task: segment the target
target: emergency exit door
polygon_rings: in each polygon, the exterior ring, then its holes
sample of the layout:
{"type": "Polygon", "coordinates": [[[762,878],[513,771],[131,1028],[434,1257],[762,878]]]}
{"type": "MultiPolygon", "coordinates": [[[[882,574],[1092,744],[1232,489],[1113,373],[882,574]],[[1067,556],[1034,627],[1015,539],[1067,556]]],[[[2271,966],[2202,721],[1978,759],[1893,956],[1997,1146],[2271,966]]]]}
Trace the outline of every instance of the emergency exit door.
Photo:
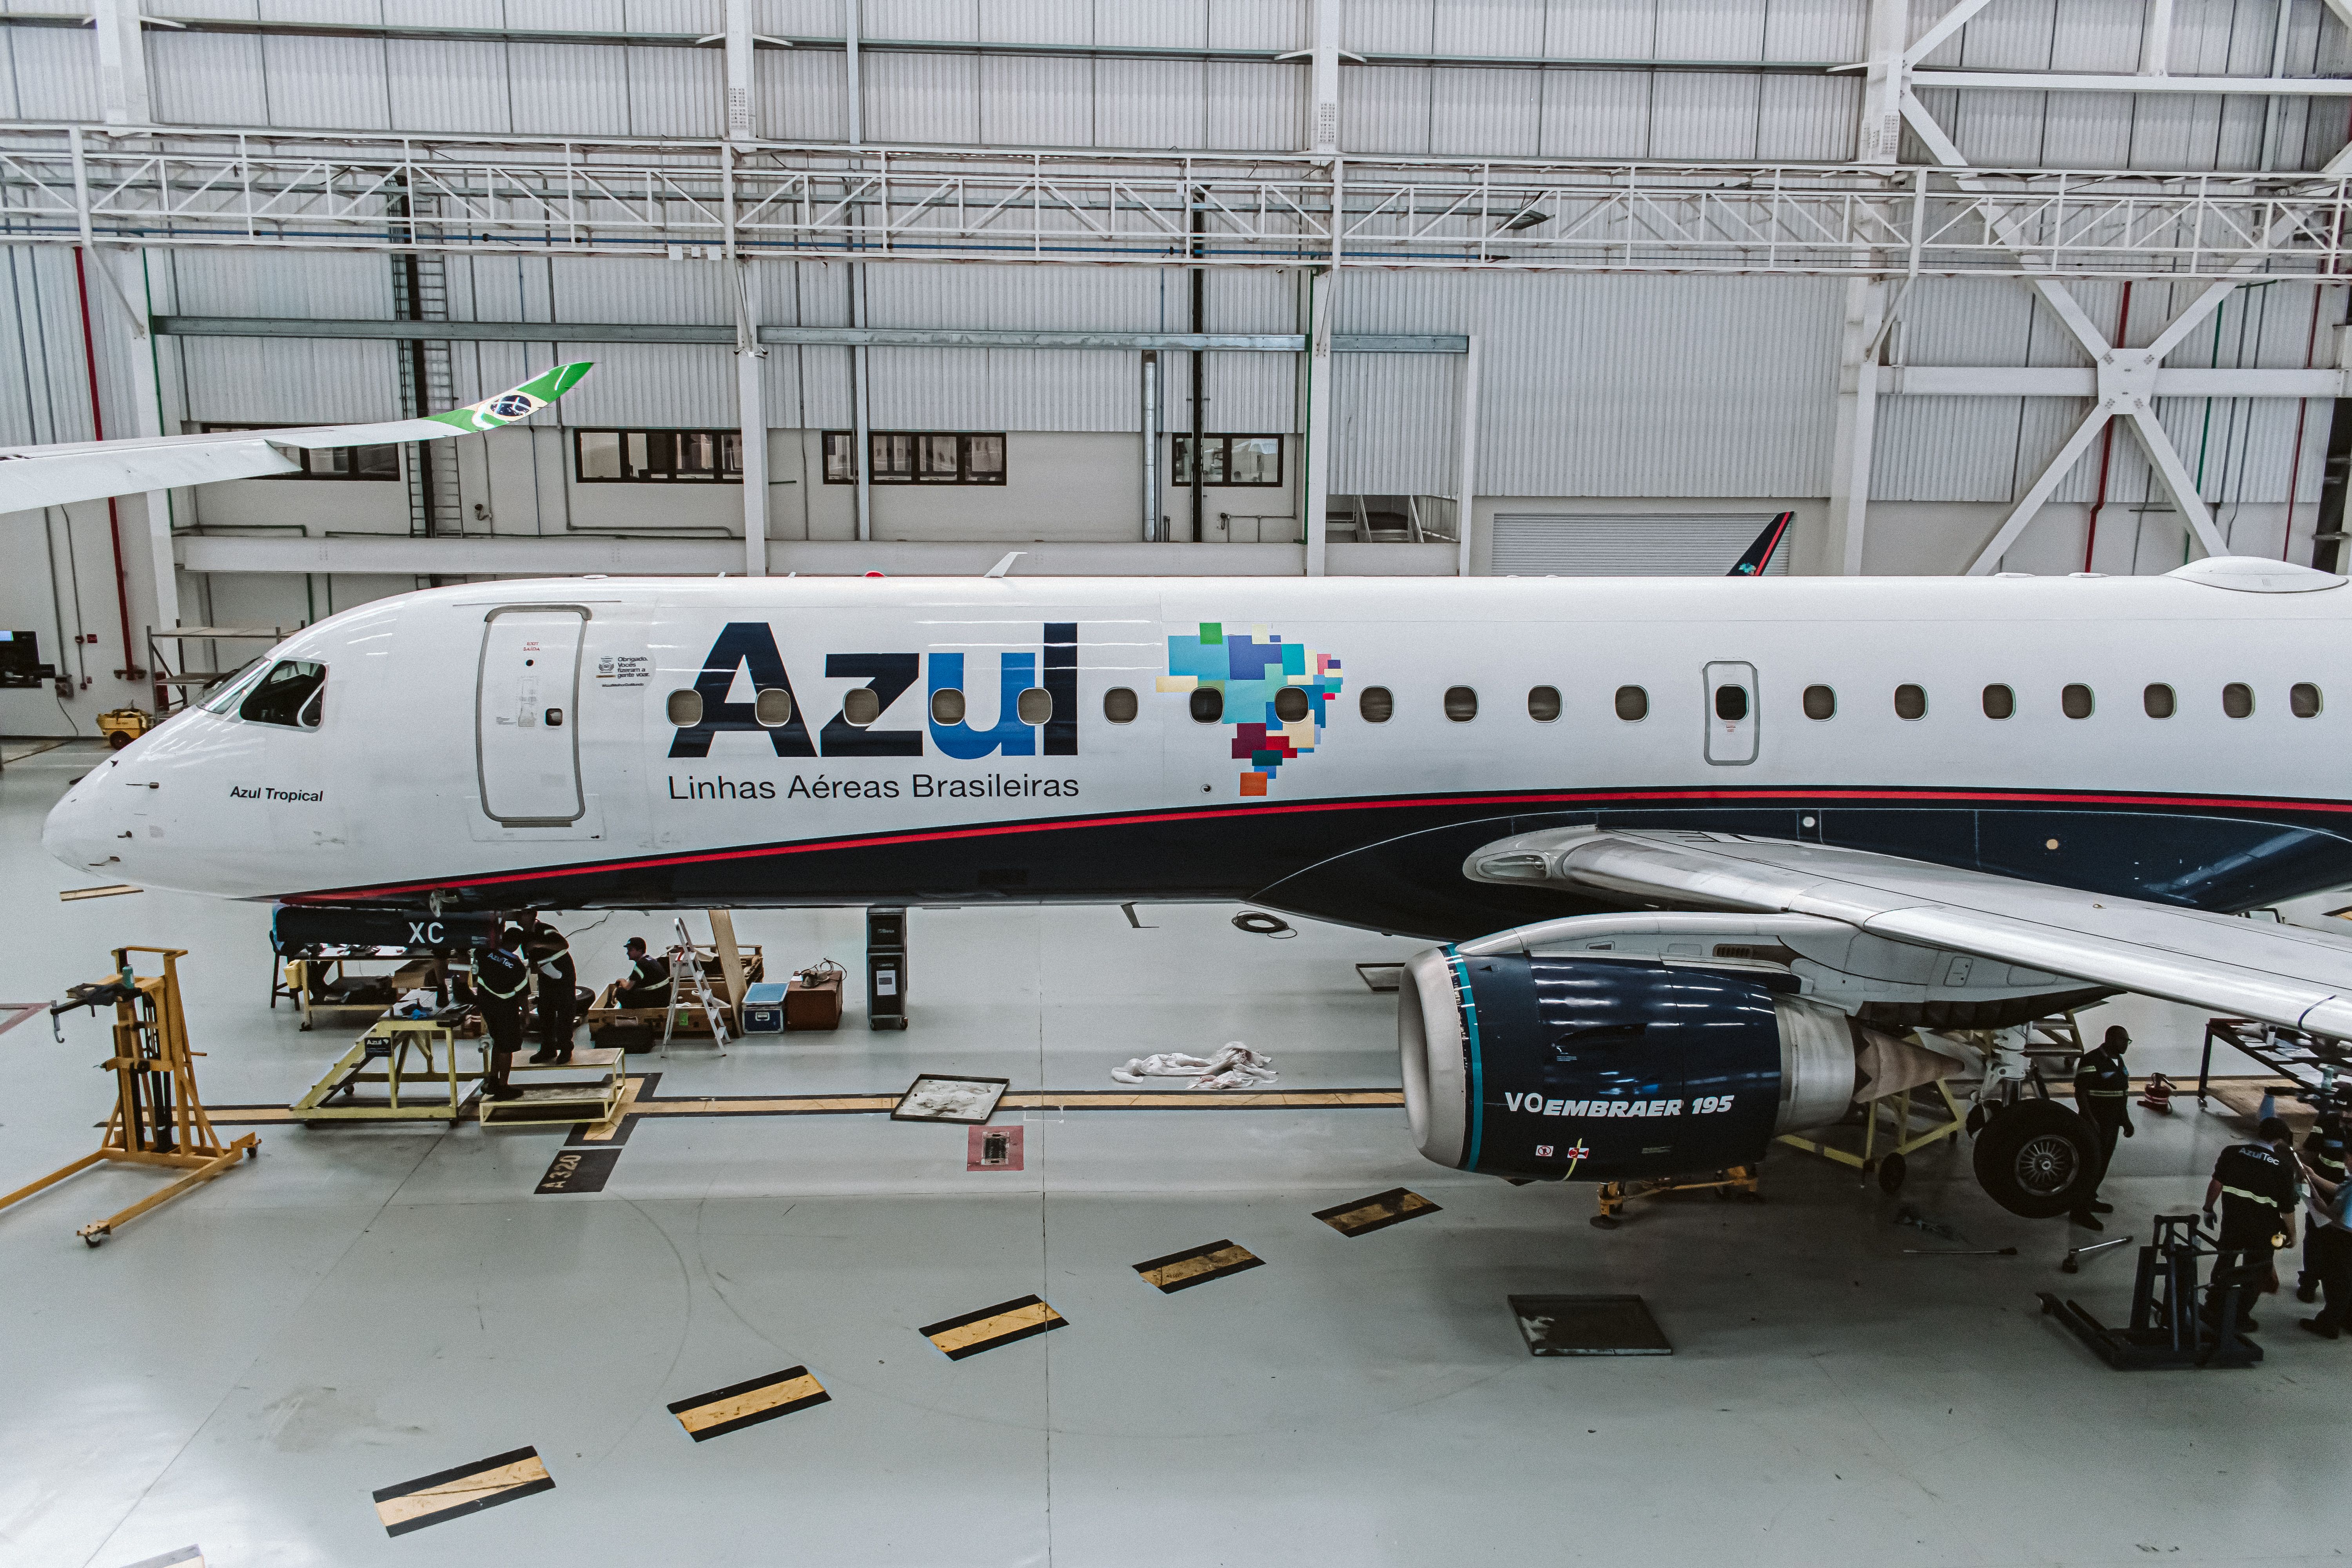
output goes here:
{"type": "Polygon", "coordinates": [[[478,769],[484,811],[491,817],[509,826],[562,826],[578,820],[585,812],[579,763],[577,712],[580,658],[587,611],[572,606],[531,606],[494,610],[486,620],[478,681],[478,769]]]}
{"type": "Polygon", "coordinates": [[[1704,755],[1711,764],[1730,765],[1752,763],[1757,758],[1759,721],[1756,675],[1752,665],[1743,662],[1712,662],[1705,666],[1704,675],[1706,728],[1704,755]]]}

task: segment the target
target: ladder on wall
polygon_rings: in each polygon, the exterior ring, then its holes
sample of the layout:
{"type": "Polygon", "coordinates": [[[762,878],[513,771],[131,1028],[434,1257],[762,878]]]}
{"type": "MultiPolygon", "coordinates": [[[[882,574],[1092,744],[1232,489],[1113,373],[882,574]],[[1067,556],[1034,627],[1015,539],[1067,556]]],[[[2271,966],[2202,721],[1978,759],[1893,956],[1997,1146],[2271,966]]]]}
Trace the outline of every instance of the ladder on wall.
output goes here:
{"type": "MultiPolygon", "coordinates": [[[[441,440],[410,444],[404,462],[412,535],[459,534],[465,531],[455,443],[441,440]]],[[[445,340],[411,340],[400,343],[399,379],[403,417],[414,418],[449,408],[457,404],[449,342],[445,340]]],[[[449,320],[446,261],[438,253],[396,254],[391,258],[394,313],[404,321],[443,321],[449,320]]]]}

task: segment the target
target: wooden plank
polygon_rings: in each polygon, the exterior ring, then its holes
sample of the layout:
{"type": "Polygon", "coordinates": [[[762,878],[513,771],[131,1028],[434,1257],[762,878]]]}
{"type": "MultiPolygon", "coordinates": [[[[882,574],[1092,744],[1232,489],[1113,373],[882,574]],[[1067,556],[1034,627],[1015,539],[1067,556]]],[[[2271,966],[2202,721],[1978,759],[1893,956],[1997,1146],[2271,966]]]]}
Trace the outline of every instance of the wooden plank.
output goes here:
{"type": "Polygon", "coordinates": [[[712,910],[706,911],[712,930],[715,946],[726,989],[725,1002],[739,1016],[746,987],[744,964],[737,943],[730,910],[712,910]]]}

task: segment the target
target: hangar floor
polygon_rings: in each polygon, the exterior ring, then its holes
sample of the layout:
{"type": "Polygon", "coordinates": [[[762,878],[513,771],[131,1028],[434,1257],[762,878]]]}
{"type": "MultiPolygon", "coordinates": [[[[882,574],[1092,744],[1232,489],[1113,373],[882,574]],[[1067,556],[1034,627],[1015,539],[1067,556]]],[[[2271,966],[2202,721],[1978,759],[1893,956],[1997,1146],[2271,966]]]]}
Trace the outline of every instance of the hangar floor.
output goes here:
{"type": "MultiPolygon", "coordinates": [[[[1647,1207],[1614,1234],[1590,1228],[1591,1191],[1460,1178],[1413,1155],[1396,1110],[1031,1113],[1023,1173],[967,1173],[964,1131],[863,1116],[650,1120],[636,1128],[602,1194],[532,1196],[559,1131],[263,1128],[262,1158],[88,1250],[73,1229],[148,1189],[138,1174],[93,1173],[0,1215],[0,1560],[113,1568],[196,1544],[211,1564],[812,1563],[891,1565],[1370,1563],[2250,1563],[2336,1555],[2352,1523],[2343,1392],[2352,1350],[2294,1334],[2291,1300],[2263,1307],[2270,1361],[2251,1372],[2127,1376],[2105,1370],[2038,1315],[2032,1290],[2063,1287],[2113,1321],[2128,1298],[2129,1247],[2059,1275],[2070,1231],[1995,1211],[1948,1152],[1918,1159],[1906,1199],[2016,1258],[1920,1258],[1877,1189],[1792,1152],[1771,1161],[1764,1207],[1691,1200],[1647,1207]],[[1671,1359],[1531,1359],[1504,1304],[1511,1292],[1639,1291],[1676,1346],[1671,1359]],[[553,1489],[388,1540],[370,1494],[529,1446],[553,1489]],[[810,1369],[831,1402],[697,1444],[665,1406],[795,1365],[810,1369]],[[1034,1293],[1067,1319],[1066,1330],[950,1362],[917,1328],[1034,1293]],[[1132,1265],[1229,1237],[1265,1266],[1162,1297],[1132,1265]],[[1442,1211],[1349,1239],[1311,1212],[1403,1184],[1442,1211]]],[[[656,1060],[664,1095],[898,1090],[918,1069],[996,1073],[1024,1087],[1099,1088],[1129,1055],[1244,1040],[1275,1056],[1286,1089],[1393,1085],[1391,999],[1367,993],[1349,966],[1412,945],[1324,928],[1276,942],[1234,931],[1223,909],[1151,908],[1137,931],[1114,910],[923,913],[913,921],[911,1030],[808,1037],[656,1060]]],[[[15,910],[0,1000],[53,996],[126,941],[185,945],[189,1011],[209,1102],[286,1102],[341,1048],[264,1005],[266,911],[153,894],[59,905],[74,877],[38,852],[40,816],[92,753],[68,748],[10,767],[0,783],[0,884],[15,910]]],[[[60,1047],[37,1019],[0,1038],[0,1182],[11,1185],[87,1151],[105,1100],[101,1028],[79,1014],[60,1047]]],[[[2195,1197],[2231,1123],[2185,1100],[2120,1153],[2112,1237],[2195,1197]]],[[[856,911],[740,917],[782,965],[860,957],[856,911]]],[[[2136,1066],[2193,1069],[2194,1018],[2144,1008],[2136,1066]]],[[[620,940],[652,919],[568,917],[585,980],[618,972],[620,940]]]]}

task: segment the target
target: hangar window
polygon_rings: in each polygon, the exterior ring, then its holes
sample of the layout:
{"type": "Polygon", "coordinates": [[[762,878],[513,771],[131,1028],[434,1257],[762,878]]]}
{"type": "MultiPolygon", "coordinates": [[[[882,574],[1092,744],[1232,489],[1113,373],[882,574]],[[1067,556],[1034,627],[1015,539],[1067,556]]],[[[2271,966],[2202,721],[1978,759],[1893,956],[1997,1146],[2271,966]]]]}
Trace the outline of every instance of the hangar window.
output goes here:
{"type": "Polygon", "coordinates": [[[2254,709],[2254,698],[2250,687],[2242,683],[2229,683],[2222,689],[2222,706],[2226,716],[2233,720],[2250,717],[2254,709]]]}
{"type": "Polygon", "coordinates": [[[582,482],[663,483],[740,483],[741,471],[740,431],[667,429],[601,430],[575,430],[575,473],[582,482]]]}
{"type": "MultiPolygon", "coordinates": [[[[255,477],[269,479],[398,480],[402,476],[397,445],[371,445],[310,449],[279,450],[300,465],[299,471],[255,477]]],[[[287,426],[207,423],[194,426],[200,433],[264,432],[287,426]]]]}
{"type": "Polygon", "coordinates": [[[1021,721],[1028,725],[1042,725],[1053,719],[1054,704],[1051,693],[1041,688],[1033,688],[1021,691],[1016,703],[1016,711],[1021,721]]]}
{"type": "Polygon", "coordinates": [[[1196,688],[1189,696],[1189,710],[1192,717],[1196,722],[1215,723],[1222,720],[1223,710],[1223,696],[1221,687],[1207,686],[1196,688]]]}
{"type": "Polygon", "coordinates": [[[315,730],[320,721],[327,669],[321,663],[281,658],[250,691],[238,709],[239,718],[251,721],[315,730]]]}
{"type": "Polygon", "coordinates": [[[757,693],[754,705],[754,717],[761,725],[770,728],[781,727],[790,722],[793,711],[792,694],[782,689],[761,689],[757,693]]]}
{"type": "MultiPolygon", "coordinates": [[[[1005,436],[998,433],[873,431],[868,433],[870,482],[875,484],[1000,485],[1005,484],[1005,436]]],[[[854,432],[827,430],[823,436],[824,483],[846,486],[856,482],[854,432]]]]}
{"type": "Polygon", "coordinates": [[[2150,683],[2144,689],[2143,698],[2144,710],[2148,717],[2160,720],[2171,718],[2176,710],[2176,694],[2168,684],[2150,683]]]}
{"type": "Polygon", "coordinates": [[[1803,692],[1803,712],[1809,720],[1824,721],[1833,718],[1836,709],[1836,700],[1833,689],[1828,686],[1818,684],[1808,686],[1803,692]]]}
{"type": "Polygon", "coordinates": [[[844,695],[841,715],[844,721],[856,727],[869,726],[880,717],[881,704],[877,694],[869,688],[861,686],[851,689],[844,695]]]}
{"type": "Polygon", "coordinates": [[[671,725],[680,728],[690,728],[701,724],[705,702],[699,691],[689,689],[671,691],[666,701],[666,718],[671,725]]]}
{"type": "Polygon", "coordinates": [[[1649,704],[1646,690],[1643,687],[1628,685],[1618,688],[1614,695],[1614,710],[1617,717],[1625,721],[1640,721],[1647,716],[1649,704]]]}
{"type": "Polygon", "coordinates": [[[1530,689],[1528,696],[1528,710],[1530,717],[1539,722],[1552,722],[1558,719],[1562,708],[1562,700],[1558,689],[1550,686],[1538,686],[1530,689]]]}
{"type": "Polygon", "coordinates": [[[2003,721],[2014,716],[2015,701],[2013,689],[2006,684],[1988,684],[1982,690],[1982,710],[1989,719],[2003,721]]]}
{"type": "Polygon", "coordinates": [[[1446,718],[1454,722],[1466,722],[1475,718],[1479,703],[1475,689],[1465,686],[1456,686],[1448,689],[1444,695],[1444,708],[1446,718]]]}
{"type": "Polygon", "coordinates": [[[1898,718],[1907,721],[1916,721],[1923,718],[1927,710],[1927,699],[1923,687],[1907,683],[1897,686],[1895,695],[1895,709],[1898,718]]]}
{"type": "Polygon", "coordinates": [[[1110,722],[1122,724],[1131,722],[1137,716],[1139,708],[1137,695],[1131,689],[1118,687],[1106,691],[1103,702],[1104,717],[1110,722]]]}
{"type": "Polygon", "coordinates": [[[2315,683],[2294,683],[2290,691],[2290,709],[2294,717],[2305,719],[2320,715],[2323,704],[2320,689],[2315,683]]]}
{"type": "Polygon", "coordinates": [[[2069,720],[2082,720],[2091,716],[2095,706],[2092,689],[2086,684],[2068,683],[2062,689],[2062,711],[2069,720]]]}
{"type": "MultiPolygon", "coordinates": [[[[1205,459],[1202,483],[1208,487],[1278,487],[1283,484],[1281,436],[1276,435],[1233,435],[1205,434],[1202,438],[1205,459]]],[[[1190,435],[1181,433],[1173,437],[1172,482],[1180,487],[1191,485],[1190,435]]]]}
{"type": "Polygon", "coordinates": [[[963,722],[966,710],[965,695],[958,689],[947,688],[933,691],[930,701],[931,719],[936,723],[951,726],[963,722]]]}
{"type": "Polygon", "coordinates": [[[1367,687],[1360,695],[1360,714],[1366,722],[1385,723],[1393,716],[1393,695],[1386,687],[1367,687]]]}
{"type": "Polygon", "coordinates": [[[1307,719],[1310,707],[1310,700],[1306,691],[1301,688],[1286,686],[1276,692],[1273,705],[1277,718],[1286,723],[1296,722],[1307,719]]]}

